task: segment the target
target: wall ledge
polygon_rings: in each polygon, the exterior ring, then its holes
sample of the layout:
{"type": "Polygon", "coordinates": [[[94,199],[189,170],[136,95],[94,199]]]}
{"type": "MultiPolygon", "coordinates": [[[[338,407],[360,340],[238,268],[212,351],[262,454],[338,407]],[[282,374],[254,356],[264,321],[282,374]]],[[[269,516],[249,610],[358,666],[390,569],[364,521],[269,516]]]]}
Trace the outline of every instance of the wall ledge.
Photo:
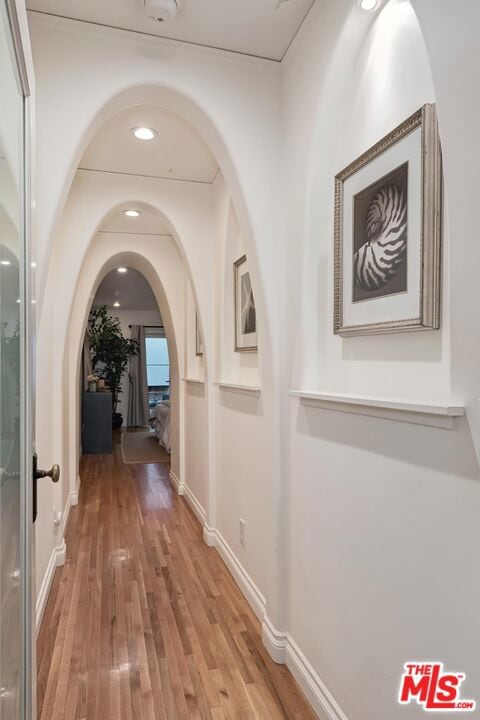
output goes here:
{"type": "Polygon", "coordinates": [[[261,393],[261,387],[235,383],[222,381],[216,381],[215,383],[220,389],[228,391],[254,395],[257,397],[259,397],[261,393]]]}
{"type": "Polygon", "coordinates": [[[422,401],[406,401],[387,398],[301,390],[291,390],[289,395],[300,399],[302,404],[328,410],[365,415],[378,418],[442,428],[451,429],[455,426],[455,419],[465,416],[465,407],[461,406],[422,401]]]}
{"type": "Polygon", "coordinates": [[[196,378],[185,377],[187,378],[183,378],[183,381],[188,384],[194,384],[201,385],[205,385],[205,380],[196,378]]]}

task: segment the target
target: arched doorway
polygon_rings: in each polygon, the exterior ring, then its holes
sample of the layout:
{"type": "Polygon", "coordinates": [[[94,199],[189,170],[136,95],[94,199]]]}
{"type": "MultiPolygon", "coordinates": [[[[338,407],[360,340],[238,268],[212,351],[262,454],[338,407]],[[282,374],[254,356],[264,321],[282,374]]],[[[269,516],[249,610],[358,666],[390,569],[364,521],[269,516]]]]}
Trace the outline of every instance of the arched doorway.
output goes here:
{"type": "Polygon", "coordinates": [[[165,236],[159,245],[158,238],[144,237],[141,248],[137,243],[135,254],[129,251],[131,240],[128,235],[107,237],[94,238],[80,272],[66,339],[63,373],[65,387],[69,387],[68,404],[64,402],[65,437],[63,449],[64,462],[69,469],[70,486],[68,492],[73,495],[77,490],[79,459],[79,429],[78,420],[80,413],[77,389],[80,383],[81,357],[84,334],[93,297],[104,277],[118,267],[127,267],[141,274],[149,284],[158,306],[169,345],[172,416],[172,428],[176,428],[172,436],[171,460],[172,474],[175,478],[183,478],[183,428],[181,418],[181,409],[183,398],[180,369],[184,360],[183,325],[184,311],[182,293],[175,289],[176,284],[187,282],[187,273],[172,236],[165,236]]]}

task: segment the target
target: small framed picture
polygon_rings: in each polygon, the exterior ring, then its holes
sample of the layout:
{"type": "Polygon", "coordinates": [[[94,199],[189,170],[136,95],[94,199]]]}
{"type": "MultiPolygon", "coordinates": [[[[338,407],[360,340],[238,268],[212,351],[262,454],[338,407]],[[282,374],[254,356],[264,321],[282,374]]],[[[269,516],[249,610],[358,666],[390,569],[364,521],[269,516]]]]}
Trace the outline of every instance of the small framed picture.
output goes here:
{"type": "Polygon", "coordinates": [[[195,315],[195,329],[196,341],[195,348],[196,348],[195,352],[196,356],[204,356],[204,348],[202,335],[198,316],[198,312],[196,310],[195,315]]]}
{"type": "Polygon", "coordinates": [[[257,319],[255,303],[251,281],[251,278],[246,256],[244,255],[234,263],[234,292],[235,352],[253,352],[258,350],[257,319]]]}
{"type": "Polygon", "coordinates": [[[417,330],[436,330],[440,324],[440,274],[442,206],[442,176],[441,153],[435,105],[425,105],[335,177],[334,299],[334,333],[345,336],[417,330]]]}

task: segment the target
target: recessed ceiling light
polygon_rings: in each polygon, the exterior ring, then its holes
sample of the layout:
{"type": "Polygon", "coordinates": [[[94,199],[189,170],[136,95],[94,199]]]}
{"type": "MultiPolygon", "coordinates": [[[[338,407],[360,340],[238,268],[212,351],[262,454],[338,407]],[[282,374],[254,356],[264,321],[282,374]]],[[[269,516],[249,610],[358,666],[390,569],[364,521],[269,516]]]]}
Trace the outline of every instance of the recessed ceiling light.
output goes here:
{"type": "Polygon", "coordinates": [[[151,128],[147,127],[137,127],[132,129],[131,133],[138,139],[147,141],[152,140],[157,136],[157,131],[151,128]]]}
{"type": "Polygon", "coordinates": [[[34,268],[38,267],[37,266],[37,263],[34,261],[31,262],[31,267],[34,268]]]}
{"type": "Polygon", "coordinates": [[[367,12],[371,12],[377,9],[380,3],[379,0],[357,0],[357,4],[360,10],[367,12]]]}
{"type": "Polygon", "coordinates": [[[1,260],[1,265],[8,266],[11,264],[9,260],[1,260]]]}
{"type": "Polygon", "coordinates": [[[120,303],[117,301],[116,300],[113,304],[113,307],[117,308],[120,307],[120,303]]]}
{"type": "Polygon", "coordinates": [[[357,4],[360,10],[362,10],[365,12],[372,12],[377,9],[380,4],[380,0],[357,0],[357,4]]]}
{"type": "Polygon", "coordinates": [[[141,214],[140,212],[136,210],[131,209],[125,211],[125,215],[129,217],[137,217],[141,214]]]}
{"type": "Polygon", "coordinates": [[[117,272],[120,273],[127,273],[127,268],[123,267],[119,267],[118,269],[117,267],[117,272]]]}

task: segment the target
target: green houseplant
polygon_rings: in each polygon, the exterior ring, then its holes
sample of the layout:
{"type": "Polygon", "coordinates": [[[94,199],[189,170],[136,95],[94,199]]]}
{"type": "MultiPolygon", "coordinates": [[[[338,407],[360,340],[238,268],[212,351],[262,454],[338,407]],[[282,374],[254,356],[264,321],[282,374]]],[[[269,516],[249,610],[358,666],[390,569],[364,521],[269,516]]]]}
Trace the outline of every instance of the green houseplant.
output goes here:
{"type": "Polygon", "coordinates": [[[118,398],[122,391],[121,384],[122,379],[127,370],[130,358],[138,354],[139,350],[138,342],[125,338],[122,333],[120,321],[116,318],[110,316],[106,305],[91,310],[87,329],[91,355],[93,372],[100,377],[104,378],[112,394],[113,414],[113,427],[120,427],[123,421],[121,414],[117,413],[118,398]]]}

